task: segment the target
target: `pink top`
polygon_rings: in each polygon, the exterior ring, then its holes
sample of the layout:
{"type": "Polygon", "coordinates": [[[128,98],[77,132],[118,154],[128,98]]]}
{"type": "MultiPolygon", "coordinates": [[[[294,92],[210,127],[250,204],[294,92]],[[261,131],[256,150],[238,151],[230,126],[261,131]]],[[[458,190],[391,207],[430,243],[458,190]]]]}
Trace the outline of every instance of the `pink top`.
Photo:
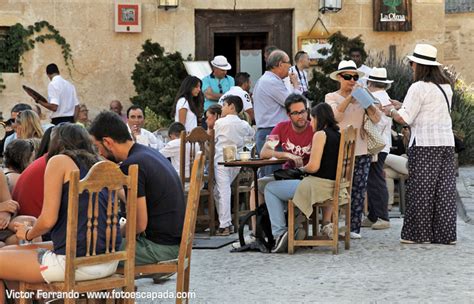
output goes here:
{"type": "Polygon", "coordinates": [[[347,126],[351,125],[355,128],[357,128],[357,137],[355,151],[356,156],[368,154],[367,149],[367,140],[362,138],[360,134],[361,129],[363,124],[363,118],[365,111],[363,107],[356,101],[355,103],[350,103],[344,112],[337,111],[337,106],[343,102],[345,98],[336,92],[332,92],[325,95],[325,102],[331,106],[333,110],[335,117],[341,130],[346,128],[347,126]]]}

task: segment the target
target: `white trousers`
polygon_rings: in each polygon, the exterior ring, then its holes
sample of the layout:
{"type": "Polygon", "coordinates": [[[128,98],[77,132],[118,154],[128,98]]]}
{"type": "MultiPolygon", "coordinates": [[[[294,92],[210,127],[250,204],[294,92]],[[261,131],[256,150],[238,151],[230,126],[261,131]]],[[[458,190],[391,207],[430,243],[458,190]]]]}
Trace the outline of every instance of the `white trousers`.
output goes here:
{"type": "Polygon", "coordinates": [[[225,167],[221,165],[215,165],[215,180],[214,193],[218,215],[219,223],[219,228],[224,228],[228,227],[232,225],[231,210],[231,185],[233,181],[240,172],[240,167],[225,167]]]}

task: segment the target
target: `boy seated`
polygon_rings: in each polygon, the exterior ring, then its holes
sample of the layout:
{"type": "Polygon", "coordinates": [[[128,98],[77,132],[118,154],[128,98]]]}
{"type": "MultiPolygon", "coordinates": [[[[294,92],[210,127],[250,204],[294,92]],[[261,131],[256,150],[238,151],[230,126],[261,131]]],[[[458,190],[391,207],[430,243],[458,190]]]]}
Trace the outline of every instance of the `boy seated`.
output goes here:
{"type": "MultiPolygon", "coordinates": [[[[168,136],[170,140],[164,147],[159,150],[160,153],[171,161],[172,165],[178,174],[179,175],[180,167],[180,136],[181,132],[186,130],[184,125],[179,122],[173,122],[169,127],[168,132],[168,136]]],[[[189,178],[189,156],[190,155],[186,154],[185,165],[185,176],[189,178]]]]}
{"type": "Polygon", "coordinates": [[[237,151],[241,151],[244,145],[244,136],[254,136],[255,131],[246,121],[239,119],[238,114],[243,110],[243,104],[240,97],[231,95],[226,97],[223,102],[222,111],[222,117],[217,120],[214,125],[216,142],[215,145],[215,178],[216,184],[214,188],[216,204],[219,221],[219,228],[215,235],[227,236],[234,232],[231,219],[231,184],[240,171],[240,167],[226,167],[217,164],[223,161],[223,147],[233,145],[237,146],[237,151]]]}

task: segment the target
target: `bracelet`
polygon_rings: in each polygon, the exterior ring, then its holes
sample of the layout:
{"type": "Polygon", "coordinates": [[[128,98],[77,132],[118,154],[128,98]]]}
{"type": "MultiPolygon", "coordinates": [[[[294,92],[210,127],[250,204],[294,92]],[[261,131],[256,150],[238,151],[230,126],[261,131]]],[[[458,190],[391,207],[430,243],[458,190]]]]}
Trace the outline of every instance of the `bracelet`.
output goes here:
{"type": "Polygon", "coordinates": [[[30,242],[33,240],[29,240],[27,236],[28,236],[28,232],[32,229],[30,228],[28,229],[27,229],[24,236],[26,241],[30,242]]]}

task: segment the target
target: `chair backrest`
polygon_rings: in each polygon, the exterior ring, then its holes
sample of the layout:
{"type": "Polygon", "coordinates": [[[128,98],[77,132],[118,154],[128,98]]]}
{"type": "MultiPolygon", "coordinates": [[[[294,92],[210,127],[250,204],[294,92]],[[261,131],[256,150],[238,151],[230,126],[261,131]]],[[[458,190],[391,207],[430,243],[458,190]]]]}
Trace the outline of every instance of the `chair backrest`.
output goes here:
{"type": "Polygon", "coordinates": [[[201,189],[203,180],[205,159],[202,152],[198,152],[196,155],[191,172],[190,184],[186,208],[185,217],[178,259],[178,265],[184,265],[186,259],[190,262],[192,250],[192,245],[194,238],[195,229],[201,189]]]}
{"type": "Polygon", "coordinates": [[[203,154],[208,165],[208,174],[203,179],[208,182],[208,188],[211,194],[212,193],[214,174],[214,163],[215,145],[214,130],[210,130],[209,134],[201,127],[195,127],[188,135],[185,130],[181,132],[180,139],[181,140],[180,147],[180,177],[183,187],[188,180],[190,179],[185,176],[186,168],[186,153],[189,158],[189,172],[191,172],[195,158],[196,158],[197,152],[201,151],[203,154]]]}
{"type": "Polygon", "coordinates": [[[350,199],[355,158],[355,147],[357,135],[357,130],[350,125],[345,129],[341,131],[340,143],[339,148],[338,157],[338,161],[335,184],[334,191],[334,198],[338,201],[339,194],[341,189],[346,188],[350,199]]]}
{"type": "Polygon", "coordinates": [[[138,165],[129,166],[128,176],[123,174],[118,165],[109,161],[100,161],[91,167],[87,175],[81,181],[79,170],[72,171],[70,176],[67,221],[66,244],[66,256],[65,283],[66,290],[72,290],[75,284],[75,267],[86,265],[92,265],[114,261],[125,261],[124,274],[124,287],[128,284],[134,285],[135,237],[127,237],[136,235],[136,214],[138,165]],[[86,255],[82,257],[76,257],[76,248],[78,225],[79,195],[84,192],[88,195],[87,212],[86,255]],[[124,186],[127,190],[126,207],[127,216],[126,235],[126,245],[124,251],[116,251],[117,229],[119,207],[119,192],[124,190],[124,186]],[[105,253],[97,254],[97,249],[99,225],[99,212],[105,212],[106,222],[105,234],[106,238],[105,253]],[[103,192],[108,194],[106,211],[99,209],[99,193],[105,188],[109,191],[103,192]]]}

